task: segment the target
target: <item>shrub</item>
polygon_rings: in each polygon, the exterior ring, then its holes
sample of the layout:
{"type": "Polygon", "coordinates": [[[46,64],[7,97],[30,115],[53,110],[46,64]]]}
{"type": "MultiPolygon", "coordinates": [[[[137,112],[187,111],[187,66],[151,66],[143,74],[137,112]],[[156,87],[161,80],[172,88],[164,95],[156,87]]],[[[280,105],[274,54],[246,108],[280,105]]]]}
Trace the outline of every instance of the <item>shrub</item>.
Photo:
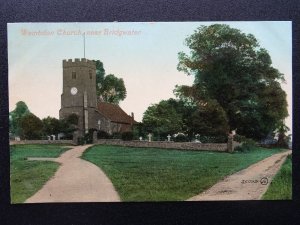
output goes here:
{"type": "Polygon", "coordinates": [[[122,138],[121,136],[122,140],[127,141],[133,140],[133,132],[125,132],[123,133],[122,134],[122,138]]]}
{"type": "Polygon", "coordinates": [[[84,137],[78,137],[77,141],[77,145],[84,145],[85,143],[84,137]]]}
{"type": "Polygon", "coordinates": [[[179,133],[175,136],[174,141],[177,142],[184,142],[188,141],[187,137],[183,134],[181,133],[179,133]]]}
{"type": "Polygon", "coordinates": [[[198,137],[198,141],[199,139],[201,143],[226,143],[227,141],[227,137],[226,135],[210,136],[205,136],[201,135],[203,136],[198,137]]]}
{"type": "Polygon", "coordinates": [[[254,150],[257,145],[255,141],[251,139],[244,137],[243,137],[241,141],[238,141],[242,143],[242,145],[235,148],[234,150],[236,151],[245,152],[249,151],[254,150]]]}
{"type": "Polygon", "coordinates": [[[69,115],[66,120],[68,124],[78,125],[79,118],[77,114],[73,113],[69,115]]]}
{"type": "Polygon", "coordinates": [[[91,134],[89,133],[88,133],[84,135],[84,142],[85,144],[89,144],[93,143],[93,138],[91,134]]]}
{"type": "Polygon", "coordinates": [[[98,131],[95,129],[89,129],[88,134],[87,132],[84,136],[84,141],[86,144],[90,144],[93,143],[93,135],[94,131],[98,131]]]}
{"type": "Polygon", "coordinates": [[[97,138],[100,139],[108,139],[112,137],[106,132],[102,130],[101,130],[97,132],[97,138]]]}
{"type": "Polygon", "coordinates": [[[242,143],[243,142],[247,141],[249,139],[244,136],[236,134],[235,136],[234,134],[234,141],[242,143]]]}
{"type": "Polygon", "coordinates": [[[61,136],[61,140],[72,140],[73,138],[73,134],[69,133],[65,133],[65,134],[62,138],[61,136]]]}
{"type": "MultiPolygon", "coordinates": [[[[159,134],[160,135],[153,135],[152,137],[152,141],[162,141],[166,139],[164,138],[159,134]]],[[[147,134],[147,138],[148,140],[148,136],[147,134]]]]}
{"type": "Polygon", "coordinates": [[[122,134],[118,132],[116,132],[112,134],[112,138],[115,139],[121,139],[122,138],[122,134]]]}

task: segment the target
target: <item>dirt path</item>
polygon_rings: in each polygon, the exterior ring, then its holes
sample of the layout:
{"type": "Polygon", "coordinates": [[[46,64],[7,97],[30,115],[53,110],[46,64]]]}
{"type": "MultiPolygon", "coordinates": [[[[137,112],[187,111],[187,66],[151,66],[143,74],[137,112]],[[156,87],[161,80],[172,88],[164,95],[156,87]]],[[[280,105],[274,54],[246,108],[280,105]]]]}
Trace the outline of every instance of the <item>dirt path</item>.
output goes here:
{"type": "Polygon", "coordinates": [[[278,171],[288,155],[291,154],[291,150],[285,152],[276,154],[269,157],[259,162],[254,164],[247,168],[232,175],[227,177],[216,184],[206,191],[187,200],[188,201],[201,201],[224,200],[259,200],[263,195],[266,191],[272,179],[278,171]]]}
{"type": "MultiPolygon", "coordinates": [[[[63,153],[60,157],[55,159],[47,158],[39,159],[42,160],[51,160],[60,163],[61,165],[55,174],[38,192],[28,199],[27,199],[25,203],[50,202],[115,202],[120,201],[119,195],[115,190],[111,182],[103,172],[95,165],[79,158],[86,149],[92,145],[87,145],[85,146],[78,146],[63,153]]],[[[38,158],[32,158],[29,160],[38,160],[38,158]]]]}

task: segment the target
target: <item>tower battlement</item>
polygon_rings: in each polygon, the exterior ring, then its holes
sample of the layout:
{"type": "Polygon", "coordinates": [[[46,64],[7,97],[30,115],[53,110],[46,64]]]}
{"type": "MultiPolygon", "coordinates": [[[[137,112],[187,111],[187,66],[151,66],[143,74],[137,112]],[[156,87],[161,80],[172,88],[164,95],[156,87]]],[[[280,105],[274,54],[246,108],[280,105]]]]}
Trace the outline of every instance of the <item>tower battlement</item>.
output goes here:
{"type": "Polygon", "coordinates": [[[85,58],[78,59],[80,58],[75,58],[74,60],[72,59],[67,59],[69,60],[64,59],[63,62],[63,66],[64,68],[71,67],[90,67],[92,69],[96,69],[96,64],[91,60],[89,60],[85,58]]]}

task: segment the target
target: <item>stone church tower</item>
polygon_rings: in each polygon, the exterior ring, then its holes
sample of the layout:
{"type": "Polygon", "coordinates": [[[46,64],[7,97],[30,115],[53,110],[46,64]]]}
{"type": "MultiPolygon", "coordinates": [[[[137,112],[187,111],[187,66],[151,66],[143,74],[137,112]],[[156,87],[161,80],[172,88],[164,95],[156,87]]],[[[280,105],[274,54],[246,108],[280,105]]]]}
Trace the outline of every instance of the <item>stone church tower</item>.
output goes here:
{"type": "Polygon", "coordinates": [[[120,133],[132,131],[133,125],[136,124],[132,112],[132,116],[127,115],[118,105],[105,102],[97,102],[96,85],[96,66],[94,62],[83,58],[82,59],[68,60],[63,60],[63,88],[61,96],[61,107],[59,114],[60,119],[66,118],[72,114],[76,114],[78,117],[78,136],[82,136],[89,131],[90,128],[98,131],[103,131],[111,135],[115,133],[120,133]]]}
{"type": "Polygon", "coordinates": [[[63,60],[63,91],[61,97],[61,108],[59,114],[60,119],[67,118],[71,113],[77,114],[79,119],[78,123],[78,127],[79,135],[82,136],[87,133],[90,128],[96,128],[95,120],[94,115],[97,108],[96,83],[96,67],[94,62],[84,58],[80,59],[76,59],[73,62],[72,59],[67,60],[63,60]]]}

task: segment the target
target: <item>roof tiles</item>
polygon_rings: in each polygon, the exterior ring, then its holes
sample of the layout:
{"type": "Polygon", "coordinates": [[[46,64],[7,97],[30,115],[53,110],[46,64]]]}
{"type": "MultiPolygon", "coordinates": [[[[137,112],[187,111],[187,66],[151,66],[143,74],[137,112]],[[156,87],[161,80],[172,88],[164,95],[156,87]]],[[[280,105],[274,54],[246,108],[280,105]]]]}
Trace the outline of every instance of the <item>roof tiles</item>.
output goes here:
{"type": "Polygon", "coordinates": [[[98,103],[98,111],[103,115],[109,119],[113,122],[131,124],[132,122],[132,117],[126,114],[118,105],[110,103],[103,102],[99,102],[101,103],[98,103]]]}

